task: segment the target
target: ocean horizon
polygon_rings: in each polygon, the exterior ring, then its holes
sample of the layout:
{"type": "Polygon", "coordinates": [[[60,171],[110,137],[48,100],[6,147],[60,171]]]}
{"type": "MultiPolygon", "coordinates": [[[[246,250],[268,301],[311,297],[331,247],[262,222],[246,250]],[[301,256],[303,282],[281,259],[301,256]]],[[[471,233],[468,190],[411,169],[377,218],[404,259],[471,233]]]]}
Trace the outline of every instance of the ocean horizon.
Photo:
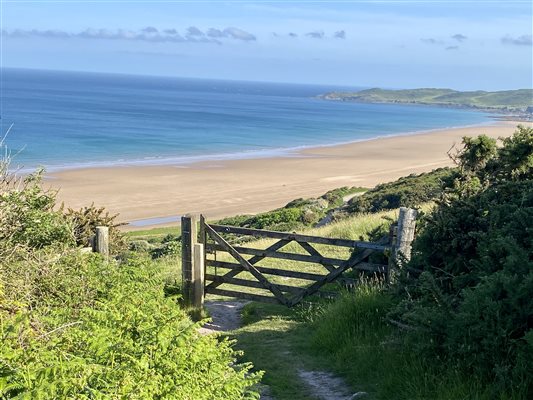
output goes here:
{"type": "Polygon", "coordinates": [[[315,97],[331,90],[358,90],[363,88],[297,84],[210,80],[201,79],[16,69],[4,69],[2,89],[2,135],[13,124],[5,143],[14,156],[14,165],[29,171],[43,165],[48,170],[131,165],[148,165],[185,164],[198,161],[274,157],[294,154],[299,149],[347,143],[403,134],[409,134],[454,127],[488,124],[493,120],[491,114],[479,111],[414,105],[357,103],[326,101],[315,97]]]}

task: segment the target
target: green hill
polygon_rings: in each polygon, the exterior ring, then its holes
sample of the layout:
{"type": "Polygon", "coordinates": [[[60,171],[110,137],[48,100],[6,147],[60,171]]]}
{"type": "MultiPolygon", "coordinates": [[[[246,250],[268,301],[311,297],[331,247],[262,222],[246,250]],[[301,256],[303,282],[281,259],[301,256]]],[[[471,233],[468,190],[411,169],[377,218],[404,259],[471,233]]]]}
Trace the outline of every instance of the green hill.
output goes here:
{"type": "Polygon", "coordinates": [[[332,92],[319,96],[327,100],[349,101],[373,103],[402,103],[447,106],[507,111],[524,111],[529,110],[529,114],[533,105],[533,89],[524,89],[488,92],[489,91],[469,91],[463,92],[450,89],[441,89],[429,88],[398,90],[391,90],[375,88],[354,92],[332,92]]]}

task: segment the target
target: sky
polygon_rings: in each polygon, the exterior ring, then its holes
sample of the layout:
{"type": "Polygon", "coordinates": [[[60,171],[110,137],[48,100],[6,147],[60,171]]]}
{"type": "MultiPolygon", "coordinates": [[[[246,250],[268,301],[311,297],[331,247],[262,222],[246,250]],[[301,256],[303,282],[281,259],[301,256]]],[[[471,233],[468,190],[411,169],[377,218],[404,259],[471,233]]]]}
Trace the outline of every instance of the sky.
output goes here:
{"type": "Polygon", "coordinates": [[[360,87],[410,88],[421,87],[446,87],[462,90],[501,90],[533,87],[532,6],[531,0],[411,1],[182,1],[154,1],[1,0],[1,62],[3,67],[47,69],[259,81],[324,84],[360,87]]]}

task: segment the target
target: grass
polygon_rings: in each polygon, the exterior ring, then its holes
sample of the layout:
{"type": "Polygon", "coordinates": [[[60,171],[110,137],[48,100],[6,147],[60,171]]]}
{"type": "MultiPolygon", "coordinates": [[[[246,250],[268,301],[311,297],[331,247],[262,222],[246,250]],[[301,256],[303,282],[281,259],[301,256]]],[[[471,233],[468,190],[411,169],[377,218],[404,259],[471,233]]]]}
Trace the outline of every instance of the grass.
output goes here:
{"type": "Polygon", "coordinates": [[[400,400],[429,399],[441,400],[458,399],[476,399],[480,400],[521,398],[509,394],[495,396],[490,386],[476,378],[456,369],[454,364],[432,358],[421,357],[419,352],[415,352],[403,333],[389,323],[386,316],[394,302],[378,283],[370,283],[359,286],[357,292],[344,295],[341,299],[323,307],[308,326],[308,331],[312,332],[310,340],[310,348],[316,354],[327,359],[327,364],[346,379],[348,383],[369,393],[370,399],[396,399],[400,400]]]}
{"type": "Polygon", "coordinates": [[[304,306],[289,309],[282,306],[258,303],[250,303],[243,308],[243,327],[231,333],[230,337],[237,339],[236,348],[244,351],[243,360],[253,362],[256,369],[266,371],[261,382],[268,387],[270,394],[277,400],[302,400],[314,398],[311,392],[298,375],[299,369],[312,370],[323,370],[321,364],[323,360],[304,349],[309,346],[309,333],[307,325],[303,322],[304,306]]]}
{"type": "Polygon", "coordinates": [[[170,227],[165,227],[155,228],[125,232],[125,235],[131,240],[146,240],[150,242],[159,242],[168,235],[178,236],[181,235],[181,228],[178,226],[174,226],[170,227]]]}
{"type": "MultiPolygon", "coordinates": [[[[495,397],[491,387],[437,359],[425,359],[410,349],[411,345],[399,330],[387,321],[386,316],[394,302],[377,280],[358,286],[357,291],[343,294],[338,300],[313,299],[313,303],[305,303],[290,309],[282,306],[251,302],[244,307],[242,313],[243,326],[228,335],[237,340],[235,347],[244,352],[243,360],[252,362],[257,369],[265,372],[262,382],[269,387],[269,392],[278,400],[293,400],[313,399],[313,395],[297,373],[301,369],[312,371],[330,371],[343,378],[354,392],[361,391],[368,392],[368,400],[397,399],[434,399],[438,400],[461,399],[487,400],[492,399],[507,400],[521,398],[511,394],[495,397]]],[[[389,223],[396,218],[396,211],[357,216],[320,228],[307,230],[302,233],[322,236],[369,240],[372,231],[386,230],[389,223]]],[[[346,250],[316,246],[325,256],[340,257],[349,255],[346,250]]],[[[269,267],[295,269],[295,263],[282,260],[269,260],[269,267]]],[[[309,272],[319,272],[316,265],[298,262],[298,270],[309,272]]],[[[265,249],[272,240],[260,240],[246,245],[265,249]]],[[[285,278],[282,283],[294,285],[304,285],[308,282],[285,278]]],[[[295,245],[288,245],[288,250],[296,252],[303,251],[295,245]]],[[[252,292],[260,293],[259,289],[248,289],[252,292]]],[[[337,287],[330,285],[329,289],[341,290],[337,287]]],[[[216,259],[223,259],[225,255],[219,254],[216,259]]],[[[269,276],[274,282],[280,277],[269,276]]],[[[427,212],[429,205],[422,208],[427,212]]],[[[239,276],[244,278],[247,274],[243,273],[239,276]]]]}
{"type": "Polygon", "coordinates": [[[369,393],[365,398],[371,400],[430,400],[470,399],[475,400],[503,400],[520,399],[511,394],[496,397],[491,391],[491,387],[435,359],[424,359],[412,351],[400,332],[386,321],[386,314],[393,301],[377,282],[361,285],[356,293],[346,293],[337,301],[322,301],[289,309],[282,306],[254,303],[245,306],[242,313],[243,327],[228,334],[237,340],[235,348],[244,351],[243,360],[252,362],[256,369],[265,371],[262,383],[267,386],[276,400],[295,400],[314,399],[313,395],[297,374],[300,369],[332,372],[343,378],[354,392],[363,391],[369,393]]]}
{"type": "Polygon", "coordinates": [[[356,92],[335,92],[324,95],[328,98],[333,99],[369,102],[374,103],[412,103],[459,106],[462,107],[495,108],[524,109],[531,105],[533,89],[523,89],[491,92],[481,91],[460,92],[449,89],[430,89],[426,88],[420,89],[390,90],[373,88],[356,92]]]}
{"type": "MultiPolygon", "coordinates": [[[[313,395],[297,373],[301,369],[312,371],[331,371],[342,377],[354,392],[361,391],[368,392],[368,400],[395,399],[434,399],[438,400],[459,399],[487,400],[491,399],[510,400],[514,397],[493,397],[490,388],[437,360],[415,356],[399,330],[387,322],[386,315],[393,301],[377,282],[360,285],[355,293],[345,293],[336,301],[313,299],[312,303],[305,303],[290,309],[283,306],[251,302],[244,307],[242,313],[243,326],[227,335],[237,340],[234,348],[243,351],[242,361],[251,361],[257,370],[265,371],[262,383],[268,387],[271,395],[278,400],[297,400],[312,399],[313,395]]],[[[396,210],[371,214],[358,215],[320,228],[306,230],[301,233],[320,236],[368,240],[379,231],[387,231],[389,223],[397,218],[396,210]]],[[[317,264],[297,263],[285,260],[269,259],[259,264],[274,268],[295,269],[306,272],[326,273],[325,269],[317,264]]],[[[167,281],[180,285],[180,258],[168,256],[157,260],[167,281]]],[[[329,257],[347,258],[349,249],[315,245],[320,252],[329,257]]],[[[272,276],[268,276],[272,281],[297,286],[309,285],[308,281],[272,276]]],[[[246,243],[249,247],[264,248],[272,244],[272,240],[264,239],[246,243]]],[[[134,234],[139,235],[165,235],[171,232],[158,229],[134,234]]],[[[290,244],[283,250],[304,253],[296,244],[290,244]]],[[[267,294],[259,289],[238,287],[254,293],[267,294]]],[[[230,259],[227,254],[218,253],[217,260],[230,259]]],[[[330,284],[327,290],[341,290],[338,285],[330,284]]],[[[252,279],[249,274],[243,272],[238,277],[252,279]]],[[[236,289],[230,285],[222,285],[221,288],[236,289]]],[[[216,298],[208,294],[208,299],[216,298]]],[[[422,209],[428,211],[429,205],[422,209]]]]}

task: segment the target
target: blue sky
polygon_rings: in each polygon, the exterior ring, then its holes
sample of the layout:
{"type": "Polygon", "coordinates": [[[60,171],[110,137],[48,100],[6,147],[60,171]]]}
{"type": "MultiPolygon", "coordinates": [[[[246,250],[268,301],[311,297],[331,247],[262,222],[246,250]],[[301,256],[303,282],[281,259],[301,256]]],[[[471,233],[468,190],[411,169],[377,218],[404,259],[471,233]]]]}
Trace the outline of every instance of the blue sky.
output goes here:
{"type": "Polygon", "coordinates": [[[226,79],[389,87],[444,87],[494,90],[532,87],[532,1],[232,1],[45,1],[2,1],[2,57],[4,67],[16,67],[226,79]]]}

